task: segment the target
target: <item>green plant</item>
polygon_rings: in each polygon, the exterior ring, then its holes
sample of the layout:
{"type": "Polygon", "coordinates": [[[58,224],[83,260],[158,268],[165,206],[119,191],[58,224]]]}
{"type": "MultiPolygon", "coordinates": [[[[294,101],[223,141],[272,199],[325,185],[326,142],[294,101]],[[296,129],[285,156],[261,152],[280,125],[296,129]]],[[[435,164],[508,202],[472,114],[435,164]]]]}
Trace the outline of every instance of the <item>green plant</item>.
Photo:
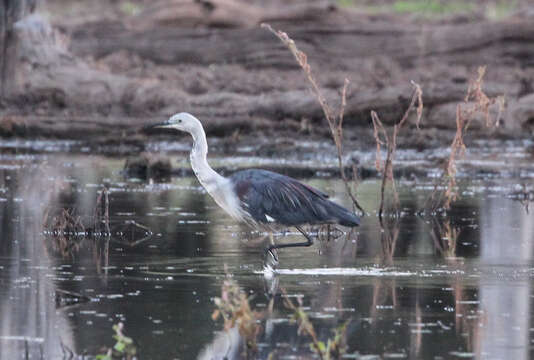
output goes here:
{"type": "Polygon", "coordinates": [[[133,2],[127,1],[123,2],[122,1],[119,7],[119,8],[122,13],[127,16],[134,16],[139,14],[142,10],[142,6],[133,2]]]}
{"type": "Polygon", "coordinates": [[[123,331],[124,329],[124,324],[120,322],[112,327],[115,332],[112,338],[116,340],[115,345],[104,354],[97,355],[96,358],[98,360],[111,360],[114,358],[129,359],[127,360],[133,359],[137,352],[136,346],[131,338],[124,335],[123,331]]]}
{"type": "Polygon", "coordinates": [[[394,2],[393,7],[393,11],[400,13],[418,13],[428,15],[441,15],[470,12],[475,10],[475,5],[467,1],[449,1],[427,0],[399,0],[394,2]]]}

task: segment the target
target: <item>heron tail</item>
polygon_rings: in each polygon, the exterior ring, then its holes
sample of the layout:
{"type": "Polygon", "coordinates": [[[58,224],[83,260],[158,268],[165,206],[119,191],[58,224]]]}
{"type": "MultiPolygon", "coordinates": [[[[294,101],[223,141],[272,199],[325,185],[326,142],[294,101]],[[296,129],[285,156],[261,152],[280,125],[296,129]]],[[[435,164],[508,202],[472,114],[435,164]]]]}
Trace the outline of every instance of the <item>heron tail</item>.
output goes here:
{"type": "Polygon", "coordinates": [[[335,203],[330,202],[330,215],[333,216],[338,223],[340,225],[348,227],[354,227],[360,225],[360,218],[356,215],[347,209],[335,203]]]}

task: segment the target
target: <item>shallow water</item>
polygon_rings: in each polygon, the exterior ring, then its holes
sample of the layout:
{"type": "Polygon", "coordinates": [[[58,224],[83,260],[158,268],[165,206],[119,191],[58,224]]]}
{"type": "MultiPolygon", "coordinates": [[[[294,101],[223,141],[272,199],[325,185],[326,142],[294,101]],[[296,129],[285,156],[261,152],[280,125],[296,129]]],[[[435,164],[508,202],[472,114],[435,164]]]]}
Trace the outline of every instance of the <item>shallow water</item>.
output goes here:
{"type": "MultiPolygon", "coordinates": [[[[402,217],[381,229],[377,216],[379,184],[376,180],[363,181],[358,190],[360,202],[369,213],[355,233],[328,237],[324,235],[312,247],[280,250],[280,264],[274,274],[264,272],[262,250],[266,240],[236,224],[217,207],[193,178],[173,178],[168,182],[156,183],[124,178],[120,172],[124,161],[92,156],[57,156],[5,156],[0,163],[0,204],[2,235],[0,242],[0,358],[60,358],[69,353],[95,355],[114,345],[112,325],[121,321],[125,323],[125,333],[136,341],[140,359],[240,358],[240,340],[236,329],[224,333],[222,320],[213,321],[214,297],[220,296],[226,272],[251,296],[251,306],[260,313],[257,358],[266,358],[273,352],[281,359],[311,358],[310,338],[297,333],[297,326],[289,321],[292,312],[284,306],[282,293],[301,303],[311,319],[318,337],[326,342],[336,327],[350,319],[346,334],[347,358],[437,358],[526,359],[531,356],[534,331],[532,322],[534,215],[510,196],[526,178],[482,178],[461,184],[462,196],[447,215],[421,213],[434,181],[428,178],[399,183],[402,217]],[[81,220],[90,236],[74,237],[76,245],[61,252],[52,220],[64,207],[81,220]],[[111,235],[96,233],[102,224],[93,222],[98,195],[104,186],[109,190],[109,223],[111,235]]],[[[342,182],[328,179],[302,179],[332,195],[336,201],[349,206],[342,182]]],[[[293,232],[276,235],[276,241],[298,241],[302,237],[293,232]]]]}

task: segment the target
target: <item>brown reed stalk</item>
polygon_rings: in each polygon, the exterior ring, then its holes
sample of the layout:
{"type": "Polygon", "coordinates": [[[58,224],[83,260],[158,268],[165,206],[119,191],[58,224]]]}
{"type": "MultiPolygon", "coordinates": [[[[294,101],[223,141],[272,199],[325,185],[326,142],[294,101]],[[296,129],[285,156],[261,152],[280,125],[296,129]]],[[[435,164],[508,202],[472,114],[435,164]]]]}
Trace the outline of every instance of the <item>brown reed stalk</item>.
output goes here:
{"type": "Polygon", "coordinates": [[[103,224],[104,228],[103,230],[105,235],[108,236],[111,234],[110,228],[109,207],[109,192],[105,186],[97,196],[94,212],[93,215],[94,232],[101,232],[101,224],[103,224]]]}
{"type": "Polygon", "coordinates": [[[319,357],[322,360],[324,359],[324,356],[322,343],[320,342],[316,333],[314,327],[309,318],[306,312],[302,309],[301,304],[295,305],[291,299],[287,295],[284,289],[281,289],[281,291],[284,296],[284,304],[287,308],[293,312],[292,322],[293,321],[297,322],[298,326],[298,334],[305,334],[309,336],[312,340],[311,346],[314,351],[319,357]]]}
{"type": "Polygon", "coordinates": [[[302,302],[300,298],[297,299],[299,305],[295,305],[291,299],[287,296],[287,292],[282,287],[281,292],[284,299],[284,305],[293,312],[291,320],[298,324],[297,335],[305,334],[309,336],[312,340],[310,347],[318,356],[322,360],[341,359],[346,349],[346,344],[344,340],[346,335],[347,327],[351,320],[350,318],[334,330],[334,336],[328,339],[327,342],[320,341],[309,317],[302,307],[302,302]]]}
{"type": "MultiPolygon", "coordinates": [[[[457,199],[457,193],[455,192],[457,171],[456,162],[465,156],[466,148],[464,141],[464,137],[476,113],[482,113],[485,118],[485,127],[492,128],[498,127],[504,107],[504,96],[499,96],[490,98],[482,90],[483,84],[483,80],[486,70],[485,66],[478,67],[478,75],[475,79],[471,80],[465,97],[463,102],[458,104],[456,110],[456,132],[450,147],[450,155],[446,164],[444,175],[447,184],[445,192],[435,200],[433,207],[435,209],[439,207],[442,202],[445,209],[450,209],[451,203],[457,199]],[[498,113],[493,122],[490,114],[490,106],[498,104],[498,113]]],[[[430,198],[435,198],[436,189],[430,198]]]]}
{"type": "Polygon", "coordinates": [[[343,87],[341,91],[341,105],[337,112],[330,106],[322,93],[312,72],[311,67],[307,60],[307,56],[303,51],[299,50],[294,41],[284,32],[273,29],[269,24],[265,24],[260,25],[271,32],[285,45],[286,45],[305,74],[309,82],[311,91],[315,96],[320,105],[327,120],[331,134],[333,138],[337,151],[338,164],[340,171],[341,177],[345,185],[346,190],[356,208],[365,214],[365,212],[358,202],[354,194],[357,188],[356,177],[353,178],[353,188],[351,186],[343,164],[343,132],[342,128],[346,103],[346,97],[349,83],[349,79],[345,79],[343,87]]]}
{"type": "Polygon", "coordinates": [[[423,108],[422,93],[421,87],[413,81],[411,83],[414,88],[410,103],[403,116],[399,122],[394,125],[392,134],[390,136],[375,111],[371,111],[371,115],[375,140],[377,145],[376,152],[376,159],[375,163],[377,170],[382,173],[381,194],[379,213],[379,218],[381,219],[384,211],[385,199],[385,189],[388,182],[390,182],[392,187],[394,199],[394,206],[395,212],[398,216],[400,205],[395,183],[393,168],[393,158],[394,160],[397,144],[397,137],[407,120],[410,113],[417,104],[416,111],[416,125],[418,129],[421,120],[423,108]],[[381,148],[384,144],[386,147],[386,160],[382,165],[381,148]],[[383,139],[380,138],[382,135],[383,139]]]}
{"type": "Polygon", "coordinates": [[[74,256],[74,253],[78,251],[83,240],[83,236],[78,235],[85,233],[85,227],[84,227],[80,217],[75,214],[74,210],[64,208],[58,215],[53,217],[51,222],[46,221],[45,226],[51,235],[53,249],[59,252],[63,257],[74,256]]]}
{"type": "Polygon", "coordinates": [[[224,321],[224,329],[228,330],[237,326],[239,333],[245,340],[245,344],[244,355],[247,356],[257,353],[257,338],[262,329],[257,320],[262,317],[262,313],[252,310],[250,304],[250,299],[237,283],[227,273],[226,278],[223,283],[221,290],[221,297],[215,297],[214,302],[217,308],[212,314],[212,318],[215,322],[221,316],[224,321]]]}

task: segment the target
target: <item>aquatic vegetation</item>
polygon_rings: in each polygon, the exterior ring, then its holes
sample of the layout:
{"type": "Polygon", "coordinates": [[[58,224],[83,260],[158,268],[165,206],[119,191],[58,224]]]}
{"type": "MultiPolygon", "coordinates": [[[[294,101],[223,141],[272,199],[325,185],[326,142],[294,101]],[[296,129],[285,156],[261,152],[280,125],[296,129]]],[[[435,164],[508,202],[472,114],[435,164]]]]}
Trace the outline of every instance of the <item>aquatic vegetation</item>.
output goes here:
{"type": "Polygon", "coordinates": [[[473,119],[475,114],[483,114],[486,128],[493,128],[498,127],[504,107],[504,96],[499,96],[491,98],[486,95],[482,89],[483,85],[483,80],[486,70],[485,66],[478,67],[478,76],[470,81],[464,101],[458,104],[456,110],[456,132],[454,137],[450,146],[450,154],[445,165],[445,169],[441,181],[446,190],[438,191],[438,185],[429,199],[431,204],[430,208],[434,210],[442,206],[446,210],[450,209],[451,203],[456,200],[458,195],[456,179],[457,169],[456,163],[465,156],[466,150],[466,146],[464,142],[464,137],[473,119]],[[489,113],[493,105],[497,105],[497,113],[494,117],[489,113]]]}
{"type": "Polygon", "coordinates": [[[124,325],[121,321],[117,324],[113,325],[112,329],[116,332],[113,337],[116,341],[115,345],[111,348],[104,354],[97,355],[96,358],[98,360],[106,360],[119,359],[134,360],[137,352],[137,349],[132,338],[125,336],[123,332],[124,328],[124,325]]]}
{"type": "Polygon", "coordinates": [[[371,111],[371,116],[373,125],[374,135],[376,143],[376,170],[382,173],[381,197],[379,211],[379,217],[381,218],[384,211],[385,203],[385,191],[388,181],[391,185],[394,203],[393,204],[394,211],[397,216],[399,215],[399,201],[398,194],[396,189],[393,171],[393,162],[397,145],[397,137],[407,120],[410,113],[414,108],[417,102],[417,115],[415,123],[418,129],[421,120],[423,108],[422,93],[421,87],[416,83],[412,81],[414,89],[409,106],[400,121],[394,125],[392,134],[389,136],[386,130],[375,111],[371,111]],[[381,145],[386,145],[387,154],[383,166],[381,158],[381,145]],[[380,138],[380,134],[382,134],[383,139],[380,138]]]}
{"type": "MultiPolygon", "coordinates": [[[[101,253],[98,239],[104,237],[108,240],[111,235],[109,215],[109,197],[107,188],[104,188],[98,193],[92,219],[92,227],[84,225],[83,218],[77,214],[75,210],[70,208],[64,208],[59,210],[56,215],[51,215],[51,209],[49,208],[45,211],[43,223],[45,238],[46,243],[56,252],[64,257],[73,256],[79,251],[86,240],[91,238],[97,260],[101,258],[101,253]]],[[[109,241],[107,242],[104,250],[106,259],[109,252],[109,241]]]]}
{"type": "Polygon", "coordinates": [[[134,247],[152,238],[153,234],[150,228],[133,220],[127,220],[111,225],[110,216],[110,209],[109,190],[105,187],[97,192],[95,205],[91,216],[85,218],[77,214],[74,208],[61,208],[56,215],[51,215],[52,211],[49,207],[45,212],[43,223],[46,246],[64,257],[72,257],[79,252],[84,244],[92,250],[95,263],[99,272],[109,264],[109,246],[111,241],[131,247],[134,247]]]}
{"type": "Polygon", "coordinates": [[[110,231],[109,208],[109,191],[104,187],[97,196],[95,207],[93,214],[93,222],[94,226],[93,228],[93,232],[98,233],[102,233],[103,230],[108,235],[112,232],[110,231]]]}
{"type": "MultiPolygon", "coordinates": [[[[298,49],[294,41],[286,33],[279,30],[274,30],[269,24],[262,24],[262,27],[266,28],[274,34],[286,45],[305,74],[310,84],[311,89],[322,109],[329,126],[329,128],[337,150],[338,167],[347,192],[351,199],[355,207],[365,214],[365,212],[358,202],[354,194],[357,189],[357,170],[355,166],[352,167],[353,184],[351,187],[343,162],[343,127],[344,113],[346,105],[346,98],[349,80],[345,79],[341,94],[340,108],[336,111],[330,106],[322,93],[312,72],[305,53],[298,49]]],[[[398,133],[407,120],[410,113],[416,106],[417,113],[416,124],[418,128],[423,112],[422,89],[418,84],[412,81],[414,88],[414,92],[412,96],[411,101],[401,120],[395,125],[392,135],[389,137],[386,131],[376,112],[372,111],[371,115],[373,123],[374,133],[377,144],[377,155],[376,166],[378,171],[383,173],[383,183],[381,191],[381,202],[379,214],[381,216],[384,210],[384,195],[386,184],[389,181],[392,185],[395,209],[398,211],[398,196],[396,192],[393,176],[393,162],[396,146],[396,141],[398,133]],[[387,154],[384,166],[382,168],[380,150],[382,145],[386,144],[387,150],[387,154]],[[380,133],[384,138],[380,140],[380,133]]]]}
{"type": "Polygon", "coordinates": [[[50,216],[49,211],[45,212],[44,220],[45,228],[53,241],[51,241],[51,246],[53,250],[58,252],[64,257],[71,256],[80,248],[84,235],[86,231],[80,216],[77,215],[73,209],[65,208],[60,211],[57,215],[50,216]]]}
{"type": "Polygon", "coordinates": [[[379,217],[379,222],[381,231],[380,235],[381,245],[381,249],[379,263],[384,266],[393,266],[393,258],[394,254],[400,232],[400,225],[398,216],[393,217],[389,217],[385,218],[379,217]]]}
{"type": "Polygon", "coordinates": [[[445,259],[454,260],[456,257],[457,241],[461,231],[460,227],[452,226],[451,221],[447,218],[441,223],[439,219],[435,217],[432,217],[432,230],[430,233],[432,239],[433,239],[435,247],[445,259]]]}
{"type": "Polygon", "coordinates": [[[353,183],[351,187],[343,162],[343,123],[346,104],[346,97],[349,83],[349,79],[345,79],[343,87],[341,91],[341,103],[338,111],[335,111],[328,103],[325,97],[322,93],[312,72],[311,67],[307,60],[307,55],[297,47],[295,42],[286,33],[279,30],[274,30],[269,24],[262,24],[262,26],[270,31],[281,40],[284,45],[286,45],[305,74],[309,82],[312,93],[314,94],[322,109],[329,126],[330,132],[336,146],[337,152],[338,165],[341,177],[345,185],[346,190],[352,201],[354,206],[364,214],[365,212],[358,202],[355,195],[357,188],[357,173],[355,165],[352,168],[353,183]]]}
{"type": "Polygon", "coordinates": [[[212,319],[216,320],[221,316],[224,321],[224,329],[227,331],[237,326],[239,333],[245,341],[245,345],[244,354],[248,356],[257,352],[257,337],[262,329],[258,321],[263,316],[259,312],[252,310],[249,302],[250,298],[246,294],[234,280],[228,274],[222,285],[221,293],[221,297],[215,297],[214,302],[217,308],[212,315],[212,319]]]}
{"type": "Polygon", "coordinates": [[[291,319],[291,321],[298,323],[298,329],[297,331],[299,335],[306,335],[312,338],[312,342],[310,345],[310,349],[319,356],[320,360],[340,359],[346,350],[345,336],[348,324],[350,323],[350,319],[349,319],[333,330],[334,334],[332,338],[327,339],[326,344],[324,341],[320,341],[313,325],[309,318],[308,314],[303,310],[301,297],[297,298],[298,305],[295,305],[292,300],[288,297],[286,292],[282,289],[282,293],[284,296],[284,305],[293,312],[291,319]]]}
{"type": "MultiPolygon", "coordinates": [[[[256,354],[258,349],[257,340],[263,329],[260,322],[267,314],[271,313],[274,302],[274,297],[265,311],[254,311],[250,304],[251,297],[248,297],[238,284],[227,274],[221,289],[221,297],[217,297],[213,300],[217,308],[211,315],[214,321],[221,317],[224,321],[224,330],[229,331],[237,327],[240,335],[244,340],[243,355],[247,358],[256,354]]],[[[290,321],[298,324],[297,335],[302,336],[309,336],[312,340],[310,348],[321,360],[340,359],[346,350],[345,335],[350,319],[332,330],[334,335],[325,341],[320,341],[308,315],[302,306],[300,297],[296,300],[300,303],[296,306],[283,288],[281,290],[284,305],[292,312],[290,321]]],[[[276,353],[271,352],[270,357],[275,359],[276,353]]]]}

